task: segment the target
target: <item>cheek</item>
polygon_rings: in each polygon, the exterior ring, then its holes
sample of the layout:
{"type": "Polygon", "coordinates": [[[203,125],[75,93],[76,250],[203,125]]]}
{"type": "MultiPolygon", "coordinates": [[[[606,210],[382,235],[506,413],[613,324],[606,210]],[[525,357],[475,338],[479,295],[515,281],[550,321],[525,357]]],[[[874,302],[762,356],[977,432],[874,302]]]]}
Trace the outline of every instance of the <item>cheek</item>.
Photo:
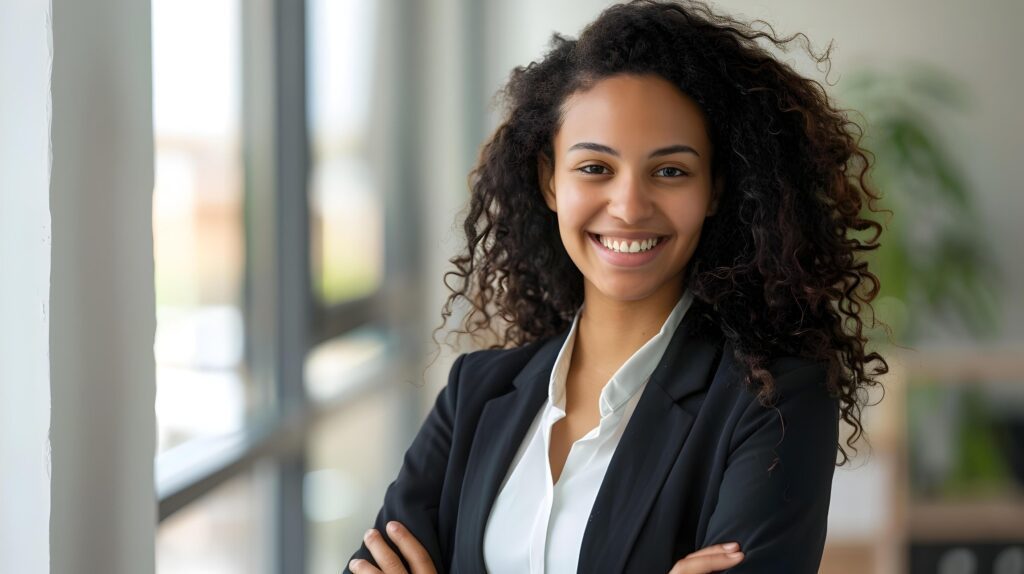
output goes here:
{"type": "Polygon", "coordinates": [[[564,188],[559,190],[560,192],[557,198],[557,204],[560,224],[564,226],[571,227],[579,226],[588,219],[596,208],[594,204],[593,200],[588,200],[588,194],[582,193],[576,189],[566,189],[564,188]]]}
{"type": "Polygon", "coordinates": [[[705,199],[699,196],[688,196],[681,199],[670,206],[666,206],[666,212],[672,214],[673,224],[681,233],[694,234],[699,233],[702,226],[704,224],[709,204],[705,199]]]}
{"type": "Polygon", "coordinates": [[[678,224],[679,228],[689,234],[694,235],[699,233],[705,221],[704,211],[700,210],[692,210],[685,214],[678,224]]]}

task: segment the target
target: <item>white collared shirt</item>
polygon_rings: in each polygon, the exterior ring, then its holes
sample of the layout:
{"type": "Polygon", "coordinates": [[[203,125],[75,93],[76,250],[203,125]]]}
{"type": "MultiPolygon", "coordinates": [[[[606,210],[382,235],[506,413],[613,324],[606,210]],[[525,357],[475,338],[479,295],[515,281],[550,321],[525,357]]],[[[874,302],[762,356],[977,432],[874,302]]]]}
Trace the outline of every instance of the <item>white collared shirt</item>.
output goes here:
{"type": "Polygon", "coordinates": [[[658,332],[632,355],[603,387],[599,398],[600,424],[572,444],[557,484],[553,484],[549,458],[551,428],[554,423],[565,416],[565,386],[582,307],[577,311],[568,335],[555,361],[549,383],[547,400],[535,418],[513,460],[490,513],[484,535],[484,560],[489,574],[559,574],[576,572],[583,535],[590,512],[617,444],[650,376],[659,362],[671,338],[694,298],[687,288],[658,332]]]}

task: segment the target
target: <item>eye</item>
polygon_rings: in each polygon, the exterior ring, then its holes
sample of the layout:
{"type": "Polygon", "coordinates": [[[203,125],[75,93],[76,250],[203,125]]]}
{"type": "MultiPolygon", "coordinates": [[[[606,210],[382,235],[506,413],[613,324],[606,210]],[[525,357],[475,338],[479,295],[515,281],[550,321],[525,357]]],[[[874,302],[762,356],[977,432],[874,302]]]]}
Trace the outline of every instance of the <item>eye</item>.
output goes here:
{"type": "Polygon", "coordinates": [[[604,170],[608,169],[605,166],[597,164],[589,164],[576,169],[578,171],[585,174],[592,175],[603,175],[605,174],[599,170],[604,170]],[[595,168],[599,171],[587,171],[591,168],[595,168]]]}
{"type": "Polygon", "coordinates": [[[684,177],[690,174],[686,172],[677,167],[671,166],[667,166],[660,169],[655,172],[656,174],[660,172],[664,172],[668,171],[664,175],[668,177],[684,177]]]}

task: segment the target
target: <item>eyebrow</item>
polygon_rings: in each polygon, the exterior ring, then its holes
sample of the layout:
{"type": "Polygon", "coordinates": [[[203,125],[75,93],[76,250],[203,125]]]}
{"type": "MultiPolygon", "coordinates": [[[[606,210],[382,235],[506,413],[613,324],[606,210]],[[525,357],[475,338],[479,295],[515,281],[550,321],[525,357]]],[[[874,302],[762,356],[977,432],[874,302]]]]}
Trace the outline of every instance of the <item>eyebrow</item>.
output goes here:
{"type": "MultiPolygon", "coordinates": [[[[701,156],[695,149],[688,145],[676,144],[655,150],[649,154],[650,158],[679,153],[691,153],[699,157],[701,156]]],[[[589,150],[608,154],[616,157],[620,157],[619,152],[608,146],[601,144],[590,142],[580,142],[571,146],[567,151],[580,150],[589,150]]]]}

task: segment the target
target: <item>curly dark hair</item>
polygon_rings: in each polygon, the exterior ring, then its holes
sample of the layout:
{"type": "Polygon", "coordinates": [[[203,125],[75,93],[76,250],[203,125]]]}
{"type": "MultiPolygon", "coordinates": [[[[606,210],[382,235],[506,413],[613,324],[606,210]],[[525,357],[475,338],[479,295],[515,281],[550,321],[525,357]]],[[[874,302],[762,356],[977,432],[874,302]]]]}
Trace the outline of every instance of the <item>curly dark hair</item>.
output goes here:
{"type": "MultiPolygon", "coordinates": [[[[554,33],[550,49],[541,60],[515,68],[501,93],[508,114],[481,149],[478,163],[469,174],[470,200],[464,224],[466,251],[450,260],[456,270],[445,273],[444,282],[450,291],[434,334],[446,324],[456,300],[469,302],[461,334],[492,333],[492,349],[521,346],[565,331],[583,300],[583,277],[560,241],[556,214],[546,207],[538,182],[538,159],[541,153],[554,162],[553,142],[567,97],[617,74],[658,74],[679,88],[703,109],[713,150],[712,172],[725,178],[717,213],[706,221],[696,250],[687,266],[684,280],[695,296],[690,312],[700,316],[698,329],[714,329],[732,342],[736,359],[745,369],[744,382],[767,407],[774,397],[775,381],[768,369],[773,358],[789,354],[827,363],[829,392],[840,400],[841,417],[853,428],[848,447],[863,435],[860,410],[867,400],[866,387],[880,384],[872,377],[888,373],[888,363],[876,352],[866,353],[867,338],[860,313],[878,294],[880,282],[857,253],[878,248],[882,225],[861,215],[879,197],[866,177],[873,157],[858,145],[864,132],[835,105],[820,83],[800,75],[758,43],[761,39],[784,51],[799,37],[816,64],[828,63],[833,44],[817,56],[803,33],[780,38],[766,21],[747,23],[717,13],[699,0],[662,1],[637,0],[607,8],[574,39],[554,33]],[[858,239],[852,231],[875,231],[870,239],[858,239]],[[866,363],[877,362],[873,373],[866,373],[866,363]]],[[[840,444],[843,465],[850,458],[840,444]]]]}

